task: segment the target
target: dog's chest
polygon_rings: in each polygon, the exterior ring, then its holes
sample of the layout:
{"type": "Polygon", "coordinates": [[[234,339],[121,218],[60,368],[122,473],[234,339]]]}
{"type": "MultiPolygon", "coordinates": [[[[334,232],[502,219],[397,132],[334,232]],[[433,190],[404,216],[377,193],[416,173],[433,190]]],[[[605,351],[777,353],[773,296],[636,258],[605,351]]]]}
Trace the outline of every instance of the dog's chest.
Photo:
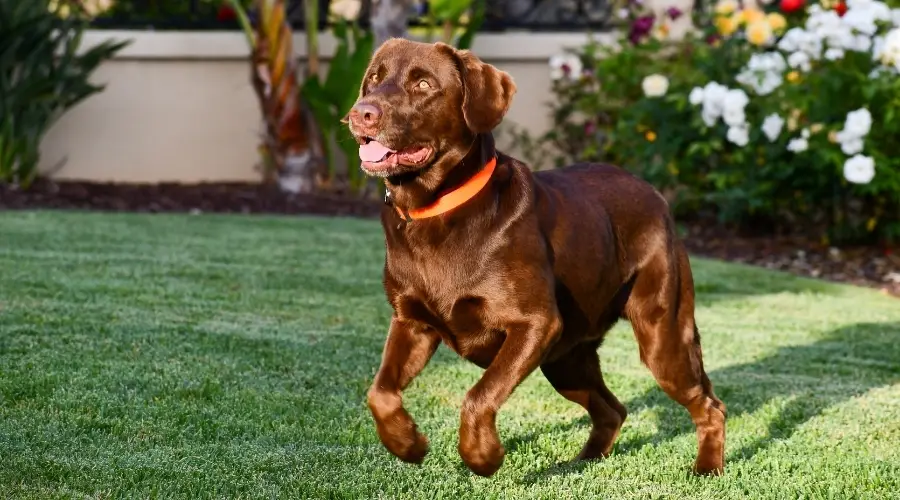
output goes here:
{"type": "Polygon", "coordinates": [[[438,332],[446,345],[465,358],[481,366],[487,366],[493,358],[506,336],[498,329],[491,310],[497,294],[491,292],[495,278],[488,274],[484,261],[474,261],[458,254],[456,258],[430,259],[413,257],[404,263],[403,269],[393,269],[392,280],[395,284],[396,312],[403,319],[417,322],[438,332]]]}

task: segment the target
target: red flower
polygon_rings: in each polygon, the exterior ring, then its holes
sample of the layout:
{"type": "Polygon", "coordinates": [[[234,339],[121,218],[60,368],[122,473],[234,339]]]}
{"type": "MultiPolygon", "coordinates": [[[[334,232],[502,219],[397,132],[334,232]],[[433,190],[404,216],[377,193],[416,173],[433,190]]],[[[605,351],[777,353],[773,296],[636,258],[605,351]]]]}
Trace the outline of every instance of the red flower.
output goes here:
{"type": "Polygon", "coordinates": [[[231,6],[227,5],[221,5],[218,10],[216,16],[217,21],[222,22],[226,22],[233,21],[237,18],[235,10],[231,6]]]}
{"type": "Polygon", "coordinates": [[[838,15],[842,17],[847,11],[847,6],[845,2],[841,0],[834,8],[838,15]]]}
{"type": "Polygon", "coordinates": [[[791,13],[800,10],[803,6],[805,0],[781,0],[780,5],[781,10],[786,13],[791,13]]]}

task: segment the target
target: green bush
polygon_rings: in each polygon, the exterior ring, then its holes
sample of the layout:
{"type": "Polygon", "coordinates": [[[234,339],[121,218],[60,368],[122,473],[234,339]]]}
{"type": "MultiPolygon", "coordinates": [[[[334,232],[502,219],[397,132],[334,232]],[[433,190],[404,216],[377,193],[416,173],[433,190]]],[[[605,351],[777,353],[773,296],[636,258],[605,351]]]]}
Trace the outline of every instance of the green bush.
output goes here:
{"type": "Polygon", "coordinates": [[[699,31],[678,42],[665,40],[665,22],[682,14],[672,9],[664,20],[632,13],[632,28],[613,46],[594,43],[551,60],[556,101],[550,104],[555,127],[539,138],[520,136],[526,146],[550,149],[556,165],[585,160],[616,162],[646,179],[668,194],[680,216],[713,210],[722,221],[817,233],[831,242],[900,242],[900,101],[900,12],[879,1],[854,1],[827,9],[817,4],[785,16],[753,10],[739,11],[733,1],[721,1],[710,15],[694,21],[699,31]],[[837,12],[849,6],[842,18],[837,12]]]}
{"type": "Polygon", "coordinates": [[[0,0],[0,182],[11,182],[26,186],[32,181],[37,173],[41,140],[56,120],[70,108],[104,87],[89,83],[90,74],[104,61],[112,56],[126,44],[107,42],[85,50],[81,46],[81,36],[87,24],[85,16],[79,15],[77,2],[53,2],[53,6],[46,0],[0,0]],[[61,15],[64,8],[67,15],[61,15]]]}

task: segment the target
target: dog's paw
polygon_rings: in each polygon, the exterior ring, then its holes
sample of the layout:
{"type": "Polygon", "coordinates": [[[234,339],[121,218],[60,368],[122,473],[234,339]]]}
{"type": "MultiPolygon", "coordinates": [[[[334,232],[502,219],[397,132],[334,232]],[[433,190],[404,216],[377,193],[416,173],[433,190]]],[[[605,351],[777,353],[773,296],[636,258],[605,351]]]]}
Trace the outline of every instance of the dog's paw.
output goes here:
{"type": "Polygon", "coordinates": [[[505,449],[501,446],[495,447],[487,447],[466,453],[461,453],[462,460],[472,472],[480,476],[486,477],[490,477],[499,470],[503,463],[505,455],[505,449]]]}
{"type": "Polygon", "coordinates": [[[406,425],[397,425],[390,429],[379,426],[379,435],[384,446],[393,454],[403,461],[408,463],[421,464],[429,450],[429,442],[425,435],[417,431],[415,424],[410,419],[403,422],[406,425]]]}
{"type": "Polygon", "coordinates": [[[429,450],[429,442],[425,435],[415,431],[415,437],[406,443],[405,442],[401,448],[393,453],[406,463],[421,464],[429,450]]]}
{"type": "Polygon", "coordinates": [[[463,461],[472,472],[481,476],[488,477],[492,475],[501,467],[504,460],[505,450],[500,441],[493,426],[486,425],[479,428],[463,428],[460,435],[459,452],[463,461]]]}

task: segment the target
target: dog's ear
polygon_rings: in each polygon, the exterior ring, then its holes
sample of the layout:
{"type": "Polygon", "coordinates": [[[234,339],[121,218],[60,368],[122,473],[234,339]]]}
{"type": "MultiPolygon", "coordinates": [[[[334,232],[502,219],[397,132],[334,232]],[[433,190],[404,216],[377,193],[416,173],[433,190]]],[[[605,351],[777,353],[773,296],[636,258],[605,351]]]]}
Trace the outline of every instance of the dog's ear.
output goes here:
{"type": "Polygon", "coordinates": [[[512,77],[507,73],[498,69],[491,65],[483,62],[469,50],[459,50],[449,45],[438,42],[440,48],[450,53],[455,57],[460,74],[463,89],[463,101],[462,108],[464,118],[469,129],[476,133],[488,133],[501,123],[510,106],[517,89],[512,77]]]}

